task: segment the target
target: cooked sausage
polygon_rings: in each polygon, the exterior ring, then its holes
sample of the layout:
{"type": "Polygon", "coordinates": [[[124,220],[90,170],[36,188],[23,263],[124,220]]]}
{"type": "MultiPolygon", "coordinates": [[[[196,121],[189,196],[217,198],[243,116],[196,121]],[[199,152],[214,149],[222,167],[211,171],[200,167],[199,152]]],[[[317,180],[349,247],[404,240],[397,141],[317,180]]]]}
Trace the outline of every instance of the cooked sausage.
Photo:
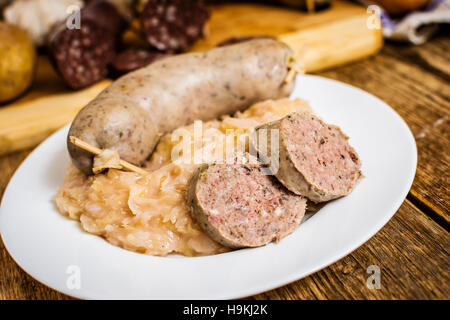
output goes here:
{"type": "MultiPolygon", "coordinates": [[[[314,115],[307,113],[293,113],[279,120],[256,127],[257,138],[261,129],[266,129],[269,137],[271,129],[279,130],[279,167],[277,172],[273,172],[279,181],[287,188],[296,194],[305,196],[315,202],[322,202],[331,200],[348,194],[361,178],[361,163],[357,154],[347,141],[348,137],[336,126],[327,124],[314,115]]],[[[267,143],[267,153],[259,155],[264,163],[270,162],[270,157],[272,153],[272,143],[267,143]]],[[[255,149],[262,149],[255,142],[255,149]]]]}
{"type": "MultiPolygon", "coordinates": [[[[214,49],[201,53],[190,53],[167,58],[119,78],[79,112],[72,124],[69,134],[79,138],[100,148],[116,149],[123,160],[140,165],[152,152],[161,135],[172,131],[178,127],[191,123],[195,120],[209,120],[244,109],[255,102],[267,99],[276,99],[289,95],[293,88],[294,82],[285,83],[285,79],[291,64],[292,52],[285,44],[272,39],[261,39],[214,49]]],[[[92,174],[92,155],[68,142],[68,149],[74,164],[86,174],[92,174]]]]}
{"type": "Polygon", "coordinates": [[[108,69],[108,64],[113,60],[115,53],[116,42],[112,34],[92,20],[87,19],[82,22],[80,29],[67,29],[65,25],[61,25],[51,38],[51,42],[49,46],[49,53],[51,60],[57,71],[67,85],[73,89],[81,89],[99,81],[106,76],[108,69]]]}
{"type": "Polygon", "coordinates": [[[119,37],[129,24],[128,17],[120,11],[118,7],[112,2],[108,0],[89,0],[86,4],[81,11],[81,24],[86,20],[94,21],[100,26],[116,37],[119,37]]]}
{"type": "Polygon", "coordinates": [[[73,89],[80,89],[93,84],[105,77],[108,71],[108,64],[113,61],[119,41],[120,35],[125,28],[127,24],[126,20],[113,4],[104,0],[91,0],[81,11],[81,22],[80,29],[68,29],[64,20],[53,31],[49,40],[49,55],[57,71],[61,76],[67,85],[73,89]]]}
{"type": "Polygon", "coordinates": [[[261,165],[253,164],[206,164],[199,167],[194,173],[189,183],[187,194],[187,202],[190,207],[190,214],[194,220],[211,238],[225,246],[236,248],[261,246],[280,239],[294,231],[301,222],[305,212],[306,201],[304,197],[293,194],[282,186],[273,176],[265,174],[261,169],[261,165]]]}
{"type": "Polygon", "coordinates": [[[162,51],[171,52],[180,52],[185,50],[199,38],[203,35],[204,26],[209,14],[202,0],[148,0],[145,5],[141,13],[141,28],[148,43],[155,48],[162,51]]]}

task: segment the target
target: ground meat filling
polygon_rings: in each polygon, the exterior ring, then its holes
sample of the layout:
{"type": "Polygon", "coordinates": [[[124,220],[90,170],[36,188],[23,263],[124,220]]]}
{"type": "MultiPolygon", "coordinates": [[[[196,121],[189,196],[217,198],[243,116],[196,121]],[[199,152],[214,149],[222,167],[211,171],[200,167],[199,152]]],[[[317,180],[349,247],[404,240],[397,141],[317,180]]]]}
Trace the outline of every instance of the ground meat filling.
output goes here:
{"type": "Polygon", "coordinates": [[[196,193],[200,204],[209,215],[208,220],[211,226],[216,229],[224,237],[243,246],[259,246],[273,241],[277,241],[294,230],[300,223],[304,215],[306,204],[305,198],[293,194],[279,184],[273,176],[264,175],[260,166],[256,165],[224,165],[212,165],[201,174],[196,193]]]}
{"type": "Polygon", "coordinates": [[[337,126],[329,125],[325,123],[313,115],[309,114],[294,114],[288,117],[288,121],[284,121],[281,128],[287,146],[288,152],[297,170],[303,174],[308,182],[324,191],[327,194],[332,194],[345,195],[351,190],[361,177],[360,169],[361,163],[356,152],[349,144],[346,137],[337,126]]]}

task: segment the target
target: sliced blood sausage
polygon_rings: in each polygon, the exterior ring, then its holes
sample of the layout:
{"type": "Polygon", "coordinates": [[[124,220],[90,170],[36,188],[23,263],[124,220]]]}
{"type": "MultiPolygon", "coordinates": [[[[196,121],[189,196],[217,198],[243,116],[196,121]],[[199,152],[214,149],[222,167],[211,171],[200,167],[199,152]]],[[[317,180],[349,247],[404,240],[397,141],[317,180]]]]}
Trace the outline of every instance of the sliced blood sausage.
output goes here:
{"type": "Polygon", "coordinates": [[[163,53],[156,51],[151,51],[143,49],[135,48],[128,48],[118,53],[114,59],[112,63],[113,73],[116,75],[122,75],[146,66],[153,62],[171,56],[167,53],[163,53]]]}
{"type": "Polygon", "coordinates": [[[84,19],[81,24],[80,29],[67,29],[64,24],[54,36],[50,46],[50,55],[57,70],[69,87],[74,89],[78,89],[86,87],[102,79],[107,74],[107,67],[114,57],[115,53],[116,42],[112,33],[103,28],[93,21],[88,19],[84,19]]]}
{"type": "MultiPolygon", "coordinates": [[[[261,129],[267,129],[267,136],[271,130],[278,130],[279,140],[279,167],[277,172],[273,172],[279,181],[287,188],[297,194],[305,196],[315,202],[322,202],[331,200],[348,194],[361,178],[361,163],[356,152],[347,141],[348,137],[336,126],[327,124],[317,117],[309,113],[293,113],[281,119],[261,126],[256,129],[258,138],[261,129]]],[[[268,155],[272,155],[272,143],[267,143],[267,152],[259,155],[263,162],[270,162],[268,155]]],[[[256,150],[262,150],[258,142],[252,141],[256,150]]]]}
{"type": "Polygon", "coordinates": [[[128,22],[112,3],[105,0],[89,0],[81,11],[81,20],[80,29],[67,29],[64,21],[53,33],[49,44],[50,52],[50,56],[58,72],[62,77],[68,86],[74,89],[78,89],[86,87],[102,79],[108,73],[108,65],[113,61],[120,37],[128,22]]]}
{"type": "Polygon", "coordinates": [[[304,197],[293,194],[282,186],[273,176],[267,175],[261,170],[261,165],[239,164],[217,164],[209,165],[205,164],[199,167],[194,173],[189,183],[187,198],[190,209],[191,216],[197,223],[211,238],[220,243],[231,248],[252,247],[262,246],[273,241],[277,241],[294,231],[301,222],[305,212],[306,201],[304,197]]]}
{"type": "Polygon", "coordinates": [[[159,50],[164,51],[178,52],[186,50],[193,42],[203,35],[203,31],[204,25],[208,17],[208,12],[202,1],[198,0],[148,0],[141,13],[141,26],[146,39],[154,47],[159,50]]]}
{"type": "Polygon", "coordinates": [[[129,23],[128,18],[120,12],[116,6],[112,3],[106,0],[91,0],[86,3],[85,7],[81,11],[81,21],[87,20],[91,20],[93,21],[106,30],[107,30],[117,37],[123,32],[129,23]]]}

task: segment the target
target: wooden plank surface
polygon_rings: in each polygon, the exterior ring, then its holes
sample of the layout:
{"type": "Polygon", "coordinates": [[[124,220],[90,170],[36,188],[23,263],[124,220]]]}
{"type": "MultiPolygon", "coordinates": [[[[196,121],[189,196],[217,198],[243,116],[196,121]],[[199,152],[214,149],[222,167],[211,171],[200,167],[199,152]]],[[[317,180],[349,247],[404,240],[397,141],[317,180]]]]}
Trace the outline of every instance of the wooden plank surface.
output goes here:
{"type": "Polygon", "coordinates": [[[254,299],[444,299],[450,297],[450,268],[449,251],[450,237],[448,233],[407,200],[384,228],[366,243],[351,254],[332,265],[308,277],[281,288],[257,295],[254,299]],[[373,265],[378,266],[380,270],[380,289],[369,289],[366,284],[368,277],[367,268],[373,265]]]}
{"type": "MultiPolygon", "coordinates": [[[[450,265],[448,224],[448,175],[449,159],[448,114],[449,110],[448,87],[448,48],[450,41],[448,37],[442,35],[421,47],[400,46],[388,44],[379,55],[364,61],[320,74],[325,76],[349,83],[369,91],[389,103],[409,124],[417,140],[419,159],[416,179],[406,201],[386,226],[370,240],[347,257],[317,273],[286,286],[252,297],[256,299],[419,299],[450,299],[449,275],[450,265]],[[379,290],[366,288],[366,280],[369,275],[365,272],[370,265],[380,266],[381,286],[379,290]]],[[[0,299],[67,299],[68,297],[41,285],[24,273],[12,260],[0,243],[0,299]]],[[[0,197],[10,176],[25,156],[26,151],[0,158],[0,197]]]]}

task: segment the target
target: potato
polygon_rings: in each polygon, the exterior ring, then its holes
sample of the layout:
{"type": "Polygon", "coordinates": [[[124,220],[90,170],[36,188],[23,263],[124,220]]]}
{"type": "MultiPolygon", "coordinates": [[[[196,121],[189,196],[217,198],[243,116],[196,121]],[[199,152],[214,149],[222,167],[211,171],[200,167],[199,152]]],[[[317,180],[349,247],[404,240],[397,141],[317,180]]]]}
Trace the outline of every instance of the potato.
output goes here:
{"type": "Polygon", "coordinates": [[[36,62],[36,51],[34,46],[28,35],[20,29],[7,23],[0,22],[0,103],[14,99],[23,93],[30,85],[33,78],[36,62]]]}

